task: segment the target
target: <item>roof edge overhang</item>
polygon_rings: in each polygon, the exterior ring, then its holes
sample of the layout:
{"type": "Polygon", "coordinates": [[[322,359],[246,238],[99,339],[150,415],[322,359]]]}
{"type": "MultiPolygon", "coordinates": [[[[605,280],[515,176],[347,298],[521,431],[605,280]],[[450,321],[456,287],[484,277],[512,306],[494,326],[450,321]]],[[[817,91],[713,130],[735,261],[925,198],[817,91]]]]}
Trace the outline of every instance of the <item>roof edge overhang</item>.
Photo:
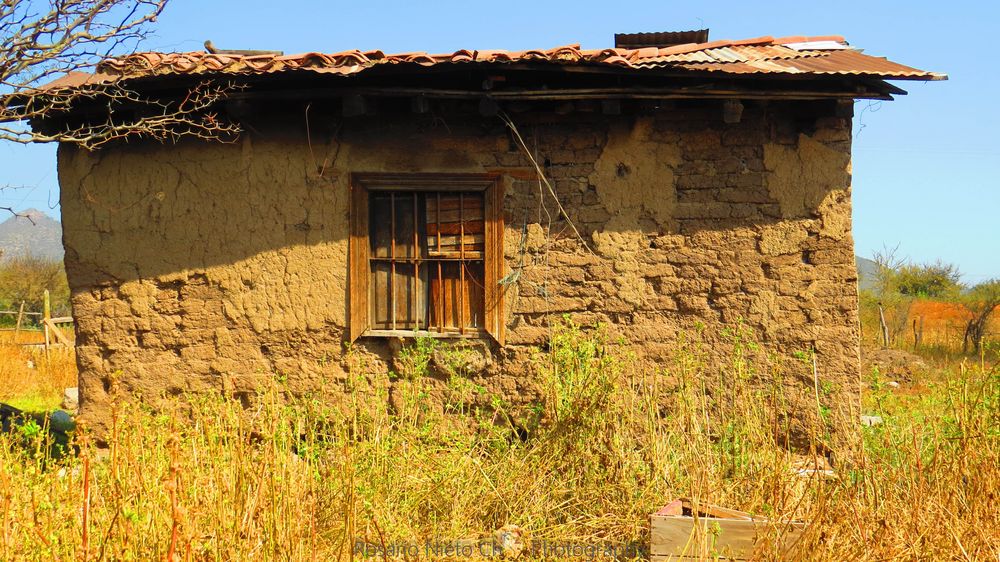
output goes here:
{"type": "Polygon", "coordinates": [[[581,51],[577,44],[544,51],[459,51],[451,55],[386,55],[380,52],[311,53],[290,56],[141,53],[100,65],[94,74],[74,73],[35,89],[8,96],[4,101],[9,106],[29,103],[33,97],[79,96],[81,101],[63,105],[61,110],[36,121],[73,119],[80,114],[99,117],[100,109],[87,95],[118,87],[165,100],[201,83],[236,85],[226,96],[226,100],[313,99],[349,95],[384,97],[472,98],[487,97],[499,100],[644,99],[869,99],[890,100],[907,92],[888,81],[946,81],[947,75],[910,68],[881,58],[863,55],[838,37],[795,37],[778,40],[766,37],[735,42],[718,41],[656,49],[581,51]],[[797,51],[786,45],[814,45],[836,42],[831,51],[797,51]],[[732,60],[704,62],[704,52],[718,58],[736,57],[732,60]]]}
{"type": "MultiPolygon", "coordinates": [[[[948,80],[946,75],[920,76],[891,76],[875,73],[846,74],[833,72],[823,73],[770,72],[758,74],[730,73],[715,70],[681,69],[674,67],[625,68],[592,64],[518,62],[514,63],[443,63],[428,67],[415,63],[399,63],[388,66],[377,66],[362,72],[344,75],[325,72],[321,69],[290,69],[263,74],[204,71],[185,73],[162,73],[139,76],[75,73],[53,83],[31,90],[8,96],[7,100],[22,101],[32,96],[64,95],[117,87],[144,92],[167,90],[201,82],[231,83],[250,88],[285,79],[302,83],[306,82],[344,88],[349,88],[369,78],[395,77],[408,78],[419,77],[430,83],[447,74],[541,74],[550,83],[559,75],[581,79],[589,75],[593,77],[615,77],[620,81],[638,84],[646,80],[666,80],[692,83],[725,81],[733,85],[722,94],[728,96],[751,95],[759,98],[761,90],[767,91],[766,86],[781,83],[792,85],[802,83],[829,84],[842,89],[835,94],[844,97],[868,98],[870,93],[857,90],[856,85],[875,86],[886,93],[906,94],[904,90],[890,84],[889,80],[924,81],[948,80]]],[[[516,91],[482,91],[501,97],[516,97],[516,91]]],[[[721,93],[702,87],[701,92],[707,97],[717,97],[721,93]]],[[[622,94],[632,86],[622,83],[622,94]]],[[[828,97],[831,92],[823,91],[820,97],[828,97]]]]}

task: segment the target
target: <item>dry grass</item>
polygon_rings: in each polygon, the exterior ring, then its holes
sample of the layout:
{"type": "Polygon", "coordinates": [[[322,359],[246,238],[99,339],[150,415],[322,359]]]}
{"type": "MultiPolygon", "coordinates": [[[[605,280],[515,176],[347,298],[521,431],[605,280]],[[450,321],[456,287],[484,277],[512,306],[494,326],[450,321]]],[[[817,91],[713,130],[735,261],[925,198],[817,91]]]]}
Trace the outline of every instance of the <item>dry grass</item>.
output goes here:
{"type": "Polygon", "coordinates": [[[45,411],[59,407],[64,389],[77,386],[77,367],[73,350],[52,348],[47,359],[44,349],[19,345],[23,343],[39,343],[44,341],[42,333],[33,331],[22,331],[15,342],[13,332],[5,331],[0,333],[0,402],[7,403],[26,411],[45,411]]]}
{"type": "MultiPolygon", "coordinates": [[[[105,456],[83,439],[81,455],[54,461],[44,457],[43,434],[21,432],[0,438],[0,560],[350,560],[354,540],[366,541],[375,551],[401,544],[425,545],[426,541],[486,538],[503,525],[517,525],[533,539],[591,544],[646,543],[648,514],[678,494],[780,518],[793,517],[813,522],[791,557],[804,560],[987,560],[1000,555],[1000,513],[995,508],[1000,488],[1000,375],[982,365],[956,366],[916,396],[899,396],[874,379],[864,407],[885,417],[885,424],[859,432],[856,426],[839,428],[846,444],[836,451],[836,476],[831,479],[797,477],[791,468],[798,459],[774,442],[776,413],[787,400],[781,385],[766,385],[748,357],[763,352],[748,342],[722,370],[729,388],[711,400],[700,382],[708,367],[695,346],[679,349],[669,377],[633,370],[626,352],[602,338],[568,326],[537,361],[548,397],[534,409],[515,414],[497,397],[486,408],[474,407],[483,391],[461,375],[453,376],[442,404],[434,401],[421,380],[430,342],[411,347],[407,391],[390,414],[385,395],[329,408],[306,398],[288,406],[279,383],[247,409],[232,400],[204,396],[155,412],[125,404],[119,409],[105,456]]],[[[709,559],[713,556],[710,532],[691,544],[691,554],[709,559]]],[[[763,540],[759,558],[773,559],[777,552],[763,540]]],[[[777,525],[767,538],[776,540],[784,530],[777,525]]]]}

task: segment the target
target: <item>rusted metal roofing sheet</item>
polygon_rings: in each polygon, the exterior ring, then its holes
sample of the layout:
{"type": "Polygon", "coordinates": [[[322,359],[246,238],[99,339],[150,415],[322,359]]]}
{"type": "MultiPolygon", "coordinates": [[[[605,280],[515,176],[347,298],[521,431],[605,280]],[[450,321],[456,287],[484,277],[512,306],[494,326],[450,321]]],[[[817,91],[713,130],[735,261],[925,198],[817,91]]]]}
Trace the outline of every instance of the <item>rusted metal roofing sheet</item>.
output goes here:
{"type": "Polygon", "coordinates": [[[743,45],[737,46],[718,47],[683,53],[651,57],[641,60],[642,64],[667,63],[714,63],[747,62],[758,60],[785,59],[793,59],[811,56],[822,56],[822,51],[798,51],[781,46],[767,45],[743,45]]]}
{"type": "Polygon", "coordinates": [[[838,36],[817,37],[762,37],[738,41],[715,41],[665,47],[647,47],[631,49],[582,50],[578,44],[545,50],[506,51],[502,50],[462,50],[445,54],[410,53],[386,54],[381,51],[348,51],[330,54],[314,52],[292,55],[265,54],[261,55],[214,54],[202,52],[170,53],[139,53],[103,61],[91,78],[66,77],[46,87],[72,87],[117,79],[177,75],[255,75],[292,72],[309,72],[344,75],[353,75],[388,65],[504,64],[561,65],[608,67],[636,71],[692,71],[739,75],[813,75],[817,76],[838,75],[892,79],[933,80],[947,79],[946,75],[921,70],[862,53],[838,36]]]}
{"type": "Polygon", "coordinates": [[[700,30],[661,32],[629,33],[619,33],[614,36],[616,48],[636,48],[654,46],[660,47],[683,44],[708,42],[709,29],[700,30]]]}
{"type": "Polygon", "coordinates": [[[734,74],[780,74],[813,75],[875,76],[884,79],[913,79],[922,78],[928,80],[943,79],[944,75],[922,71],[890,61],[884,58],[869,56],[853,50],[811,52],[816,56],[805,56],[793,59],[783,58],[741,60],[730,63],[710,62],[687,63],[684,67],[693,70],[734,74]]]}

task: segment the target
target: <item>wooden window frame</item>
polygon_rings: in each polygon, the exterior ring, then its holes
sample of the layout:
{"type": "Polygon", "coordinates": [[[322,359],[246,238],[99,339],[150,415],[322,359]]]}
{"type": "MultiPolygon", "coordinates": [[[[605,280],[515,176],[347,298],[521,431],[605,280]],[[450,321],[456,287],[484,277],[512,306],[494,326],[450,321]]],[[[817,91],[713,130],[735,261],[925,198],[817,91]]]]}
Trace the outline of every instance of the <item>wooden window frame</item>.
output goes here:
{"type": "Polygon", "coordinates": [[[399,337],[478,338],[488,334],[501,345],[505,344],[504,290],[499,281],[505,276],[505,264],[503,252],[503,188],[500,174],[381,173],[355,173],[350,174],[350,211],[349,268],[349,341],[353,342],[362,337],[399,337]],[[371,284],[369,226],[369,200],[371,191],[395,191],[402,192],[425,191],[481,191],[484,195],[484,219],[485,241],[483,261],[484,277],[484,307],[483,332],[471,331],[464,333],[443,333],[431,330],[372,330],[370,314],[371,284]]]}

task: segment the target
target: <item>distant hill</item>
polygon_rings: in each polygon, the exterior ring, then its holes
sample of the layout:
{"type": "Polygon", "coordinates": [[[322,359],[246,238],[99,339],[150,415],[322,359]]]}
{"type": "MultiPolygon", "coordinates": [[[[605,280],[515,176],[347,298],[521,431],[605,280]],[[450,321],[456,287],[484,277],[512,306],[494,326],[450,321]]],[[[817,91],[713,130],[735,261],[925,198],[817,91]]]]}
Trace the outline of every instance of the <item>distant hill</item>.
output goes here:
{"type": "Polygon", "coordinates": [[[29,255],[35,257],[62,261],[64,252],[62,242],[61,223],[36,209],[29,209],[18,214],[22,216],[10,216],[0,224],[0,260],[29,255]]]}
{"type": "Polygon", "coordinates": [[[856,255],[856,262],[858,273],[858,282],[860,290],[870,290],[874,288],[879,267],[876,262],[856,255]]]}

